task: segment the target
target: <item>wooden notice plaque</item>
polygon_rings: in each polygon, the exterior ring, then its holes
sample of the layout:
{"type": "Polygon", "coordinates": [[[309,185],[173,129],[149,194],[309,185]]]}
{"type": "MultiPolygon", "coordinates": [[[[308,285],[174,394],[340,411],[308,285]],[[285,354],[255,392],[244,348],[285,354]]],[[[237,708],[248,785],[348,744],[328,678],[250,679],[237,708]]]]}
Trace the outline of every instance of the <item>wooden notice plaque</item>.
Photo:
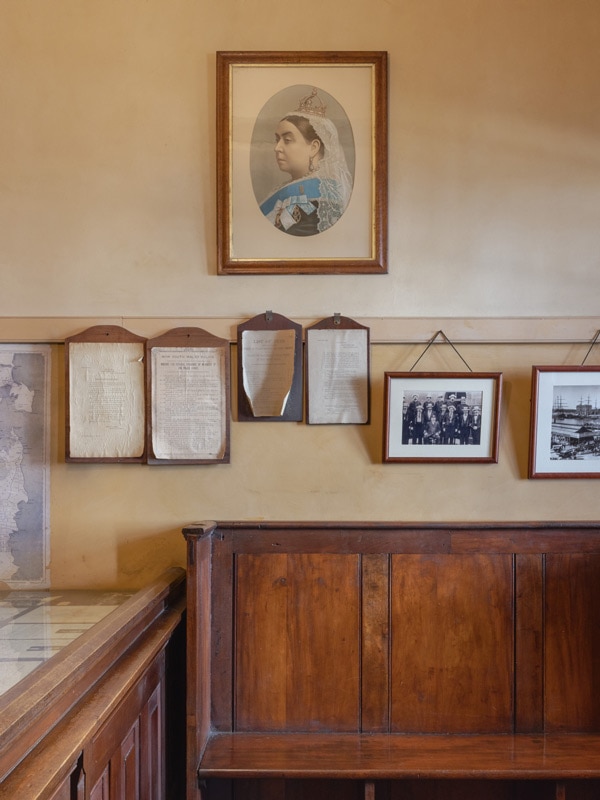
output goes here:
{"type": "Polygon", "coordinates": [[[148,464],[199,464],[228,463],[230,455],[230,365],[229,342],[200,328],[184,327],[173,329],[158,337],[148,340],[146,344],[146,388],[148,429],[147,434],[148,464]]]}
{"type": "Polygon", "coordinates": [[[238,421],[302,421],[303,416],[302,401],[302,326],[279,314],[268,311],[237,326],[238,421]]]}
{"type": "Polygon", "coordinates": [[[119,326],[99,324],[65,340],[66,388],[66,462],[143,462],[145,458],[144,338],[119,326]]]}
{"type": "Polygon", "coordinates": [[[338,313],[311,326],[306,330],[307,422],[311,424],[368,424],[370,416],[370,329],[338,313]]]}

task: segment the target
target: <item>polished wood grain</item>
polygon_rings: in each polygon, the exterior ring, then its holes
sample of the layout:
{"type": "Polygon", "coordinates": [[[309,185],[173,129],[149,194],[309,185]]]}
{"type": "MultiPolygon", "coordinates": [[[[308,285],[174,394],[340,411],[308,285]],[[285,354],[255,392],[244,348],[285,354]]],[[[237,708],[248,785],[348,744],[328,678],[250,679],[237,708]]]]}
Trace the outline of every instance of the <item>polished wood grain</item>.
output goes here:
{"type": "Polygon", "coordinates": [[[2,695],[0,702],[0,778],[24,756],[81,698],[85,696],[119,658],[165,611],[171,597],[176,595],[183,589],[185,574],[179,567],[166,572],[141,590],[44,664],[39,667],[2,695]]]}
{"type": "Polygon", "coordinates": [[[389,614],[390,570],[391,562],[388,554],[362,556],[362,603],[361,628],[361,729],[370,732],[384,732],[389,729],[390,713],[389,705],[390,669],[390,623],[389,614]]]}
{"type": "Polygon", "coordinates": [[[228,522],[195,524],[183,530],[188,543],[189,573],[188,602],[198,605],[188,613],[189,661],[188,719],[203,720],[201,738],[194,728],[188,755],[188,800],[203,798],[210,800],[355,800],[366,797],[378,800],[550,800],[589,800],[600,796],[600,703],[595,680],[600,660],[600,525],[593,523],[519,523],[228,522]]]}
{"type": "Polygon", "coordinates": [[[512,732],[514,665],[513,641],[512,560],[510,556],[494,555],[407,555],[392,556],[391,622],[392,626],[391,668],[392,672],[391,730],[397,732],[442,733],[512,732]]]}
{"type": "Polygon", "coordinates": [[[406,779],[410,778],[429,779],[567,779],[600,778],[600,734],[510,735],[401,735],[375,734],[351,735],[316,734],[222,734],[212,737],[204,754],[199,770],[200,777],[248,778],[258,774],[271,778],[287,778],[406,779]]]}
{"type": "Polygon", "coordinates": [[[515,555],[515,692],[516,701],[514,726],[515,732],[524,733],[544,730],[544,708],[543,699],[544,657],[542,635],[544,628],[544,558],[537,554],[520,553],[515,555]]]}
{"type": "Polygon", "coordinates": [[[546,729],[550,731],[600,731],[600,694],[598,690],[598,677],[600,673],[600,555],[573,553],[568,554],[550,554],[546,556],[545,627],[544,649],[545,657],[545,707],[546,729]]]}
{"type": "Polygon", "coordinates": [[[359,558],[355,555],[287,554],[241,555],[237,559],[236,598],[236,658],[235,730],[357,730],[359,723],[360,644],[359,633],[359,558]]]}

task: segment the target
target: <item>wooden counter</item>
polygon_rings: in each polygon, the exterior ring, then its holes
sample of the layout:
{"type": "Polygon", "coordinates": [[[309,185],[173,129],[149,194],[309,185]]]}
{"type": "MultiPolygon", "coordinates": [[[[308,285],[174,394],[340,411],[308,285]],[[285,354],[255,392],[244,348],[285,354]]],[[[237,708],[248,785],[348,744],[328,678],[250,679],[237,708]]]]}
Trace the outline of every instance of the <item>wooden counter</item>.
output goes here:
{"type": "Polygon", "coordinates": [[[183,746],[179,738],[183,691],[178,689],[184,681],[184,635],[181,623],[185,607],[184,588],[185,570],[176,567],[139,592],[0,697],[0,800],[115,800],[119,799],[160,800],[178,796],[178,777],[182,769],[176,758],[183,746]]]}

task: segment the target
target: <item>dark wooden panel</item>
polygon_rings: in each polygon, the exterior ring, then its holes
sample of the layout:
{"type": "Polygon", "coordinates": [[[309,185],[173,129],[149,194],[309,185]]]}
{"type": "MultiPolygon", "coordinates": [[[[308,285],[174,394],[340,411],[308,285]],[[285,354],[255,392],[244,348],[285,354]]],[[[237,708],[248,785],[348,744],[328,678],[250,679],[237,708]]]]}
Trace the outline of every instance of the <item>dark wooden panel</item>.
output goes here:
{"type": "Polygon", "coordinates": [[[392,560],[391,623],[392,643],[391,726],[393,731],[435,733],[511,732],[513,728],[513,573],[511,556],[459,556],[393,555],[392,560]]]}
{"type": "Polygon", "coordinates": [[[515,560],[515,574],[516,618],[515,633],[516,665],[515,686],[516,690],[515,731],[522,733],[543,731],[544,722],[543,689],[543,557],[539,555],[516,555],[515,560]]]}
{"type": "Polygon", "coordinates": [[[109,768],[108,764],[99,778],[93,787],[90,793],[90,800],[110,800],[109,768]]]}
{"type": "MultiPolygon", "coordinates": [[[[359,552],[363,553],[394,552],[512,553],[600,553],[600,524],[595,521],[571,522],[482,522],[478,523],[458,522],[452,524],[431,522],[422,523],[334,521],[326,522],[270,522],[227,521],[219,523],[219,530],[232,534],[235,552],[261,552],[276,548],[292,552],[359,552]]],[[[183,530],[186,536],[196,531],[191,526],[183,530]]]]}
{"type": "MultiPolygon", "coordinates": [[[[549,800],[556,800],[556,783],[551,781],[508,781],[504,782],[471,780],[467,781],[442,781],[428,780],[426,781],[416,781],[394,782],[392,792],[389,800],[483,800],[549,800]]],[[[569,794],[569,800],[574,800],[569,794]]]]}
{"type": "MultiPolygon", "coordinates": [[[[392,782],[389,800],[483,800],[514,800],[514,788],[511,782],[498,782],[473,780],[469,781],[462,781],[410,780],[412,781],[392,782]]],[[[530,800],[538,800],[537,794],[532,794],[530,800]]],[[[543,800],[551,800],[547,796],[543,800]]]]}
{"type": "Polygon", "coordinates": [[[203,575],[205,579],[203,601],[205,606],[201,612],[206,618],[206,627],[200,627],[199,631],[210,631],[210,637],[199,636],[206,639],[203,648],[204,667],[210,674],[209,686],[204,686],[205,692],[203,714],[204,718],[203,723],[215,730],[231,730],[233,725],[233,713],[231,688],[233,677],[233,664],[232,660],[233,644],[232,622],[233,618],[233,558],[231,550],[231,538],[217,534],[212,537],[212,564],[208,564],[208,572],[203,575]]]}
{"type": "Polygon", "coordinates": [[[139,760],[140,756],[139,735],[139,720],[135,721],[111,759],[109,771],[110,777],[110,800],[141,800],[139,780],[139,760]]]}
{"type": "Polygon", "coordinates": [[[600,553],[600,529],[597,523],[589,523],[589,528],[567,523],[548,523],[544,526],[523,524],[518,530],[508,529],[502,525],[490,530],[458,530],[452,534],[452,552],[477,553],[481,552],[514,553],[572,553],[581,552],[600,553]]]}
{"type": "Polygon", "coordinates": [[[361,664],[361,731],[384,732],[389,729],[389,643],[389,579],[390,559],[387,554],[367,555],[362,557],[362,641],[361,664]]]}
{"type": "Polygon", "coordinates": [[[355,555],[275,554],[271,555],[238,555],[236,576],[235,707],[236,730],[359,730],[359,694],[360,596],[359,557],[355,555]]]}
{"type": "MultiPolygon", "coordinates": [[[[514,791],[513,800],[559,800],[559,796],[557,793],[557,783],[553,781],[536,780],[538,781],[516,781],[513,783],[514,791]]],[[[570,798],[570,800],[575,800],[575,798],[570,798]]]]}
{"type": "Polygon", "coordinates": [[[587,554],[571,555],[548,555],[546,561],[545,628],[545,702],[547,731],[600,731],[600,695],[597,684],[600,667],[600,556],[587,554]]]}
{"type": "Polygon", "coordinates": [[[566,800],[597,800],[600,796],[600,781],[588,780],[590,781],[565,781],[564,784],[566,800]]]}
{"type": "MultiPolygon", "coordinates": [[[[139,718],[144,707],[151,697],[155,689],[164,679],[164,667],[165,655],[162,651],[147,670],[141,677],[122,697],[117,707],[93,737],[84,754],[84,767],[92,782],[96,782],[96,776],[104,769],[104,765],[113,758],[113,753],[121,749],[123,743],[131,733],[132,720],[135,720],[136,732],[139,725],[139,718]]],[[[164,741],[164,735],[160,739],[164,741]]]]}
{"type": "Polygon", "coordinates": [[[285,792],[286,782],[282,779],[269,779],[265,780],[247,780],[237,781],[233,784],[231,797],[235,800],[285,800],[285,792]]]}
{"type": "Polygon", "coordinates": [[[263,530],[259,524],[250,537],[247,530],[227,529],[232,538],[234,552],[255,553],[270,552],[321,553],[373,553],[404,552],[413,553],[428,552],[433,553],[450,551],[450,533],[445,530],[424,531],[417,528],[397,528],[381,530],[367,525],[360,531],[343,524],[335,529],[328,526],[291,524],[287,526],[283,523],[278,526],[271,526],[263,530]]]}
{"type": "Polygon", "coordinates": [[[78,769],[74,774],[67,776],[51,795],[47,800],[83,800],[84,781],[80,779],[80,772],[78,769]]]}
{"type": "Polygon", "coordinates": [[[286,781],[285,800],[364,800],[365,795],[359,782],[330,780],[326,781],[302,780],[298,781],[286,781]]]}
{"type": "Polygon", "coordinates": [[[273,730],[286,728],[287,663],[288,655],[287,637],[288,573],[287,555],[278,554],[270,556],[237,556],[236,588],[235,695],[236,713],[235,730],[273,730]]]}
{"type": "MultiPolygon", "coordinates": [[[[227,800],[365,800],[360,781],[337,781],[333,780],[321,781],[307,780],[289,781],[273,779],[271,780],[245,780],[235,781],[232,789],[233,793],[232,797],[227,800]]],[[[225,799],[220,796],[214,800],[226,800],[225,799]]]]}
{"type": "Polygon", "coordinates": [[[165,695],[163,682],[160,682],[155,688],[142,711],[140,717],[140,797],[146,800],[162,800],[165,796],[164,763],[163,753],[165,746],[165,732],[164,723],[165,695]]]}
{"type": "MultiPolygon", "coordinates": [[[[200,800],[234,800],[234,789],[240,784],[248,784],[255,783],[255,781],[208,780],[200,782],[200,800]]],[[[188,787],[186,797],[194,800],[198,800],[197,780],[193,787],[188,787]]],[[[255,800],[255,796],[249,793],[249,800],[255,800]]]]}

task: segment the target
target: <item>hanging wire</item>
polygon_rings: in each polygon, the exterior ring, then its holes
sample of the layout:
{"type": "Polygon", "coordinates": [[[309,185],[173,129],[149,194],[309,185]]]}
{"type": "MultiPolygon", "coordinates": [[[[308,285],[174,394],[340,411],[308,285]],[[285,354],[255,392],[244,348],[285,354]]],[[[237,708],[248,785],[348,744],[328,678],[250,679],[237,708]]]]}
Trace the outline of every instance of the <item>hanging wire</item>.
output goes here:
{"type": "MultiPolygon", "coordinates": [[[[428,343],[424,350],[409,371],[412,372],[416,366],[426,353],[428,350],[438,337],[442,336],[447,343],[448,343],[463,362],[469,371],[472,372],[471,368],[452,342],[442,330],[438,330],[428,343]]],[[[596,340],[600,334],[600,330],[599,329],[596,340]]]]}
{"type": "Polygon", "coordinates": [[[593,347],[597,342],[600,336],[600,328],[596,333],[595,337],[594,337],[588,350],[580,366],[584,366],[585,362],[587,359],[593,347]]]}

